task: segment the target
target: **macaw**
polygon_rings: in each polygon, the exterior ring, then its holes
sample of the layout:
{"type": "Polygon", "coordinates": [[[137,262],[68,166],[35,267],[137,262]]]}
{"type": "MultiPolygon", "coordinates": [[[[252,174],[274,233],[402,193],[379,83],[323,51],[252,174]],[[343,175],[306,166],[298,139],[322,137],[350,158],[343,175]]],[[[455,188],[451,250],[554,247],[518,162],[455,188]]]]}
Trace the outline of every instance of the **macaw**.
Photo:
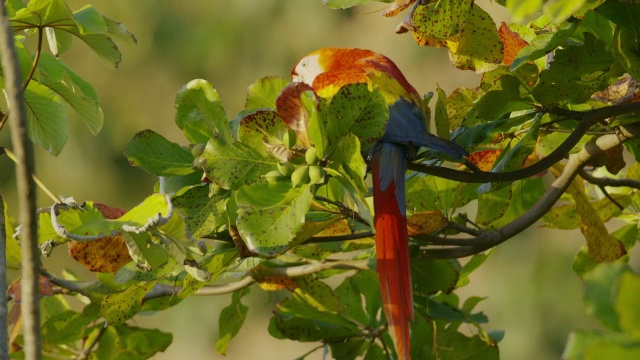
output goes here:
{"type": "Polygon", "coordinates": [[[374,216],[377,269],[386,318],[395,337],[395,346],[400,360],[410,360],[410,338],[409,321],[414,319],[414,314],[410,268],[405,196],[405,176],[408,160],[414,156],[418,147],[422,146],[444,152],[460,160],[468,154],[461,146],[428,133],[428,122],[419,93],[407,80],[395,64],[387,57],[369,50],[352,48],[325,48],[313,52],[300,60],[290,73],[295,81],[308,83],[320,97],[332,97],[343,85],[355,83],[366,83],[372,88],[376,88],[383,94],[389,109],[389,117],[383,137],[373,146],[371,152],[374,201],[374,216]]]}

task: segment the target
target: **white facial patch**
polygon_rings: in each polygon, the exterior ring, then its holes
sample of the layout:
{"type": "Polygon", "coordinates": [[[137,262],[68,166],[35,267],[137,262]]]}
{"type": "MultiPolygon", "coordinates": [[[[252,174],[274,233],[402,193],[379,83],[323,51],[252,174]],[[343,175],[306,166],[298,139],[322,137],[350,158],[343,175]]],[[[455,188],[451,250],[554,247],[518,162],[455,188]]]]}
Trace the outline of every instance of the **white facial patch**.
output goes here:
{"type": "Polygon", "coordinates": [[[319,55],[311,55],[304,58],[297,64],[293,72],[293,82],[303,82],[307,84],[312,85],[314,80],[320,73],[324,72],[320,65],[318,61],[319,55]]]}

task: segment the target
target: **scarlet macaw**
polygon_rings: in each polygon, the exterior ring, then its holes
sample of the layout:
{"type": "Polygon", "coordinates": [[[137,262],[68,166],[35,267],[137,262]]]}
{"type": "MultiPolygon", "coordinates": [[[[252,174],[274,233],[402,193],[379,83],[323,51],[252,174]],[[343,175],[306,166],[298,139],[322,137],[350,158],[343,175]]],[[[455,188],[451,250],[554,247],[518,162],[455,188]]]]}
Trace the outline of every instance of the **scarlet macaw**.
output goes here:
{"type": "Polygon", "coordinates": [[[468,154],[462,147],[428,133],[428,123],[419,93],[407,80],[394,63],[387,57],[369,50],[350,48],[325,48],[316,51],[301,59],[291,72],[293,79],[309,84],[320,97],[331,97],[345,84],[364,83],[378,89],[384,96],[389,108],[389,118],[384,135],[372,148],[371,154],[372,158],[377,264],[380,288],[386,317],[395,336],[396,350],[400,360],[410,359],[410,342],[409,321],[414,319],[405,200],[405,176],[408,160],[415,155],[418,146],[422,146],[441,151],[460,159],[468,154]]]}

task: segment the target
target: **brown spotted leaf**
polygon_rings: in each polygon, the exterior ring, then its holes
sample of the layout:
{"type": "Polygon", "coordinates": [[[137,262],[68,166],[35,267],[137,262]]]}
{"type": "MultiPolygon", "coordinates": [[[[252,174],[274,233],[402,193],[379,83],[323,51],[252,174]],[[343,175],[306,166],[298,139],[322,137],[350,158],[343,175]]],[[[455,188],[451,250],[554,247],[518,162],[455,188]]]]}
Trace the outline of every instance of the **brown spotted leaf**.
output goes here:
{"type": "Polygon", "coordinates": [[[492,169],[495,162],[503,151],[503,149],[485,149],[487,150],[482,150],[471,153],[467,158],[470,162],[477,166],[480,170],[485,171],[489,171],[492,169]]]}
{"type": "Polygon", "coordinates": [[[435,210],[428,211],[420,212],[411,215],[407,218],[408,234],[409,236],[413,236],[432,233],[444,227],[448,222],[447,218],[443,215],[441,211],[435,210]]]}
{"type": "MultiPolygon", "coordinates": [[[[87,268],[89,271],[109,273],[117,271],[123,266],[132,260],[129,254],[129,250],[121,234],[115,236],[106,236],[95,241],[83,242],[69,240],[68,245],[69,253],[72,258],[87,268]]],[[[106,219],[116,219],[125,214],[124,210],[99,203],[95,203],[94,207],[98,209],[106,219]]]]}

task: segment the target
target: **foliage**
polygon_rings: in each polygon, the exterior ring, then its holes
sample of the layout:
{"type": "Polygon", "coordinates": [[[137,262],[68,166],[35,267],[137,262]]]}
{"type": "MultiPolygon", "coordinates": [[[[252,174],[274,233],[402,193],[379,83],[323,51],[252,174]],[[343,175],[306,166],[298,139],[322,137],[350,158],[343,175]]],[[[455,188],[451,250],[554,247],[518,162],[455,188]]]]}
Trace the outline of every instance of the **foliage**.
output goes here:
{"type": "MultiPolygon", "coordinates": [[[[39,240],[45,256],[67,242],[72,256],[97,273],[97,281],[82,281],[69,273],[60,278],[43,270],[41,292],[43,352],[52,357],[89,355],[99,358],[148,358],[170,345],[171,334],[129,326],[128,321],[141,311],[159,311],[175,305],[191,295],[233,293],[230,305],[221,310],[217,351],[226,354],[251,309],[241,301],[255,282],[261,290],[286,294],[276,305],[267,331],[275,338],[317,343],[338,359],[387,359],[395,353],[383,313],[374,269],[371,197],[367,180],[367,151],[384,133],[388,112],[383,95],[363,84],[347,85],[329,99],[318,97],[309,86],[268,75],[249,86],[244,110],[229,120],[214,86],[204,79],[192,80],[177,92],[175,121],[188,145],[173,143],[152,130],[142,130],[131,139],[124,152],[131,164],[159,177],[155,191],[128,212],[88,201],[82,204],[65,198],[39,213],[39,240]],[[55,287],[85,300],[84,309],[73,309],[55,287]],[[325,279],[339,275],[339,285],[331,287],[325,279]],[[114,256],[106,259],[105,248],[114,256]]],[[[565,351],[566,359],[632,357],[640,351],[637,305],[640,281],[626,261],[638,238],[640,166],[625,164],[624,150],[638,160],[640,47],[639,33],[640,5],[626,1],[550,1],[541,7],[526,1],[500,1],[520,23],[496,25],[488,13],[472,1],[435,1],[396,0],[385,13],[389,17],[408,12],[397,31],[412,33],[417,45],[446,48],[455,67],[483,74],[477,89],[458,89],[448,95],[438,87],[433,113],[438,136],[449,138],[472,152],[464,164],[452,165],[423,149],[414,160],[407,184],[416,319],[411,326],[415,359],[498,358],[502,332],[485,332],[486,315],[473,309],[483,298],[460,299],[455,290],[469,284],[469,275],[490,257],[490,249],[540,221],[545,228],[580,229],[586,241],[572,265],[583,282],[586,312],[601,323],[604,330],[572,332],[565,351]],[[459,209],[472,205],[473,216],[459,209]],[[620,226],[612,233],[604,224],[620,226]]],[[[67,140],[67,103],[95,134],[101,129],[103,117],[94,88],[59,59],[78,37],[109,66],[116,67],[121,59],[115,43],[132,44],[136,39],[121,25],[88,5],[73,13],[62,0],[6,1],[22,68],[31,140],[56,156],[67,140]],[[33,36],[38,40],[34,53],[25,38],[33,36]],[[50,54],[41,47],[46,33],[50,54]]],[[[21,358],[18,285],[11,286],[14,358],[21,358]]],[[[7,238],[7,254],[10,265],[17,268],[20,255],[15,238],[7,238]]],[[[371,0],[328,0],[328,7],[343,8],[366,4],[371,0]]],[[[6,217],[7,233],[14,234],[15,222],[6,217]]]]}

